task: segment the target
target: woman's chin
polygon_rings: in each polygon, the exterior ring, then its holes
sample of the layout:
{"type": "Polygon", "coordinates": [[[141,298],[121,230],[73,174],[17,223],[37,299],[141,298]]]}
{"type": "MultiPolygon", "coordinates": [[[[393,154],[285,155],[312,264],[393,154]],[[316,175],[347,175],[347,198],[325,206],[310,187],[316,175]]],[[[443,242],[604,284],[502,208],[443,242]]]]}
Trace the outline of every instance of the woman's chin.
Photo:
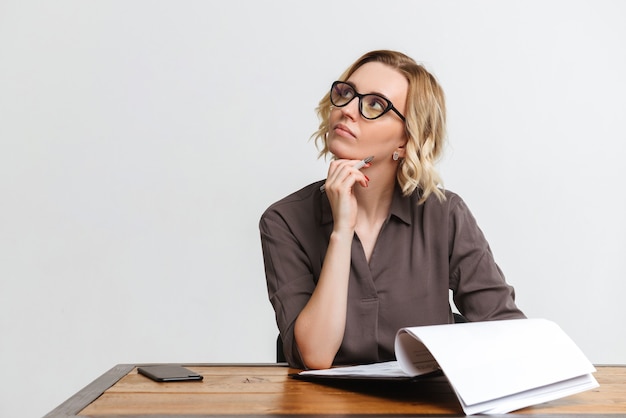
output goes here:
{"type": "Polygon", "coordinates": [[[342,144],[338,144],[334,141],[330,143],[328,147],[330,154],[332,154],[333,159],[358,159],[365,158],[361,156],[362,152],[361,152],[353,146],[352,147],[342,144]]]}

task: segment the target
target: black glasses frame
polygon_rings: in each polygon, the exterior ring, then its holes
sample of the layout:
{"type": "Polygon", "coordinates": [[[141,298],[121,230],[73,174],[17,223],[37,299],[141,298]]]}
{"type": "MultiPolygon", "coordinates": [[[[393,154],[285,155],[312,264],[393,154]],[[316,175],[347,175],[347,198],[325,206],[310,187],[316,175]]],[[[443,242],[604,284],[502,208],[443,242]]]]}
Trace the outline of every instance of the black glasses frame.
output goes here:
{"type": "Polygon", "coordinates": [[[375,93],[361,94],[357,92],[354,86],[349,83],[341,81],[336,81],[332,83],[330,94],[330,100],[333,105],[337,107],[344,107],[348,105],[354,98],[358,98],[359,104],[358,108],[360,115],[366,119],[370,120],[374,120],[379,118],[391,110],[399,117],[405,122],[406,118],[397,110],[390,100],[385,97],[375,93]],[[362,99],[367,96],[374,96],[383,99],[387,104],[387,106],[380,115],[370,118],[364,115],[362,109],[362,99]],[[337,85],[343,85],[347,86],[354,91],[354,96],[349,100],[345,103],[341,105],[336,104],[332,99],[333,95],[333,91],[337,85]]]}

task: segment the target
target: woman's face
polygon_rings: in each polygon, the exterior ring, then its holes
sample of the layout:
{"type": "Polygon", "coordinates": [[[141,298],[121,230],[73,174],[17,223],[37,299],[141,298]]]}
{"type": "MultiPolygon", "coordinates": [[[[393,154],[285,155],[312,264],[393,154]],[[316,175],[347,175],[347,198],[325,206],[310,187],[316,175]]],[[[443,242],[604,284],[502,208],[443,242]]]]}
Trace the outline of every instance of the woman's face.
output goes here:
{"type": "MultiPolygon", "coordinates": [[[[375,156],[377,165],[384,161],[390,161],[393,153],[406,143],[405,124],[395,112],[389,111],[379,118],[372,120],[365,119],[359,112],[359,101],[356,97],[344,107],[332,107],[329,119],[329,130],[327,141],[329,150],[338,159],[361,159],[371,156],[375,156]]],[[[383,96],[388,99],[401,114],[406,115],[406,99],[409,85],[407,79],[399,72],[384,64],[377,62],[370,62],[361,66],[346,80],[353,85],[358,93],[362,94],[375,93],[383,96]]],[[[400,157],[404,156],[401,150],[400,157]]]]}

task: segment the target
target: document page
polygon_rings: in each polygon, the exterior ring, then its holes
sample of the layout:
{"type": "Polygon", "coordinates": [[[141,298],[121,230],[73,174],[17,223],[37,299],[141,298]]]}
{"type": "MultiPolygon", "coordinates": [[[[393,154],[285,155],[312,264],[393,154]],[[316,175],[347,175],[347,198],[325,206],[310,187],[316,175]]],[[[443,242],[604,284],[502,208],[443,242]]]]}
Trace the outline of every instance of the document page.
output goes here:
{"type": "Polygon", "coordinates": [[[332,369],[314,370],[303,371],[298,374],[304,377],[329,377],[355,379],[409,379],[414,376],[409,374],[402,369],[397,361],[384,362],[362,365],[331,368],[332,369]]]}
{"type": "Polygon", "coordinates": [[[598,383],[592,375],[595,369],[582,352],[557,324],[544,319],[518,319],[509,320],[413,327],[404,328],[398,331],[395,342],[395,350],[397,361],[301,372],[302,377],[398,379],[406,379],[439,371],[444,373],[466,414],[503,414],[517,409],[567,396],[597,387],[598,383]]]}
{"type": "MultiPolygon", "coordinates": [[[[448,378],[464,407],[484,403],[516,394],[522,397],[531,398],[538,392],[527,392],[542,387],[539,393],[544,395],[551,390],[547,386],[560,382],[571,382],[571,386],[576,388],[575,393],[599,386],[590,374],[596,370],[577,346],[555,323],[542,319],[518,319],[510,320],[404,328],[398,332],[395,346],[396,356],[401,367],[409,374],[418,373],[422,366],[425,351],[429,352],[448,378]],[[582,376],[584,383],[574,380],[582,376]]],[[[510,404],[516,409],[523,403],[518,400],[510,404]]],[[[567,383],[562,385],[561,391],[567,391],[567,383]]],[[[553,395],[552,399],[562,397],[553,395]]]]}

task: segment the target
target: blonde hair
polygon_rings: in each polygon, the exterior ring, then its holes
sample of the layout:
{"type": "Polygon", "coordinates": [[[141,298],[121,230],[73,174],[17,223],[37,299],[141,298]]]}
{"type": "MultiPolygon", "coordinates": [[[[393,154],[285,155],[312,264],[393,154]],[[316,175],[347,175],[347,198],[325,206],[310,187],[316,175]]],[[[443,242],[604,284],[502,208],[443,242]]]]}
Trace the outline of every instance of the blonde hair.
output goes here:
{"type": "MultiPolygon", "coordinates": [[[[423,203],[432,192],[441,200],[445,200],[444,193],[438,186],[443,184],[434,164],[442,154],[445,137],[446,114],[444,93],[434,76],[408,56],[399,52],[387,50],[379,50],[366,53],[350,66],[340,77],[339,81],[346,81],[358,68],[369,62],[379,62],[389,66],[404,75],[409,83],[407,102],[405,129],[408,141],[405,149],[406,155],[399,165],[397,175],[397,180],[405,196],[411,195],[418,187],[422,193],[419,203],[423,203]]],[[[319,157],[327,157],[330,152],[328,148],[327,137],[329,130],[329,118],[331,110],[330,93],[326,93],[316,109],[320,123],[318,129],[312,136],[319,151],[319,157]]]]}

